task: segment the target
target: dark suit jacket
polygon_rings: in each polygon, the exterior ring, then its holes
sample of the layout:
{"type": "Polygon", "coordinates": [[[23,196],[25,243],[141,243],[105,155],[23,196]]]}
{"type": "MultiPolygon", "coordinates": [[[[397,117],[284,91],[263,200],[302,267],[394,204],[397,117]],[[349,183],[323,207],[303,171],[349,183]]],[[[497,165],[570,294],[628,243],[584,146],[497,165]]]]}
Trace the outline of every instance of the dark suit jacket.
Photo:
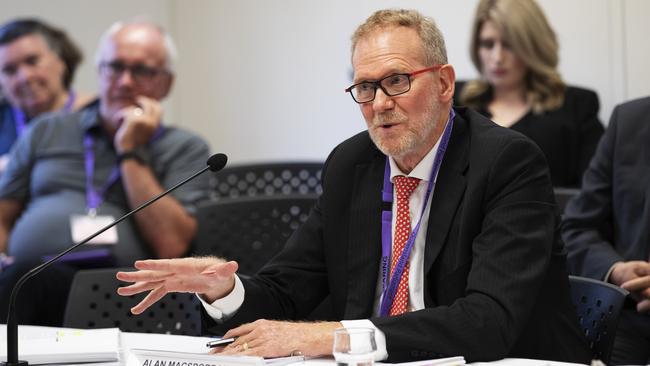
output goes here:
{"type": "Polygon", "coordinates": [[[649,260],[650,248],[650,98],[644,98],[622,104],[614,109],[608,128],[585,175],[582,189],[579,195],[567,204],[562,225],[562,233],[568,249],[570,271],[579,275],[602,280],[611,266],[618,261],[649,260]]]}
{"type": "MultiPolygon", "coordinates": [[[[553,186],[568,187],[580,187],[582,175],[594,153],[599,140],[603,133],[604,129],[602,124],[598,118],[599,102],[597,94],[591,90],[570,86],[566,87],[564,104],[558,109],[538,114],[530,112],[525,115],[510,128],[522,133],[532,139],[541,149],[545,156],[549,166],[553,186]]],[[[488,118],[492,117],[486,107],[492,98],[488,95],[485,100],[485,104],[476,109],[488,118]]],[[[457,83],[456,95],[460,94],[464,83],[457,83]]]]}
{"type": "Polygon", "coordinates": [[[365,131],[342,143],[329,156],[323,172],[323,192],[306,223],[294,233],[283,251],[251,279],[243,279],[246,293],[242,308],[225,324],[211,329],[216,331],[259,318],[302,319],[326,296],[331,295],[335,319],[369,319],[385,333],[390,361],[398,361],[461,355],[469,361],[488,361],[510,356],[584,362],[590,359],[569,300],[565,257],[559,236],[552,189],[544,156],[531,141],[518,133],[500,127],[471,110],[458,109],[449,146],[440,170],[432,201],[427,233],[425,255],[425,309],[398,316],[382,318],[373,317],[373,304],[379,271],[381,240],[381,187],[386,157],[376,149],[365,131]]]}

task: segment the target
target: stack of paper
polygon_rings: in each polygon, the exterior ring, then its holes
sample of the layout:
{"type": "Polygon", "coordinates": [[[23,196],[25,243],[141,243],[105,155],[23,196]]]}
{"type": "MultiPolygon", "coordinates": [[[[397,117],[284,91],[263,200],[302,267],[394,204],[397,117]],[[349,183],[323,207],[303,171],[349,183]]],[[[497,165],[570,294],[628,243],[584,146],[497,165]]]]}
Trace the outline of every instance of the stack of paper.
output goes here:
{"type": "MultiPolygon", "coordinates": [[[[18,334],[19,342],[19,360],[27,360],[30,364],[75,363],[98,362],[108,362],[119,361],[119,337],[120,331],[116,328],[87,330],[33,326],[20,326],[18,334]]],[[[6,340],[6,325],[0,325],[0,359],[4,361],[7,357],[6,340]]]]}

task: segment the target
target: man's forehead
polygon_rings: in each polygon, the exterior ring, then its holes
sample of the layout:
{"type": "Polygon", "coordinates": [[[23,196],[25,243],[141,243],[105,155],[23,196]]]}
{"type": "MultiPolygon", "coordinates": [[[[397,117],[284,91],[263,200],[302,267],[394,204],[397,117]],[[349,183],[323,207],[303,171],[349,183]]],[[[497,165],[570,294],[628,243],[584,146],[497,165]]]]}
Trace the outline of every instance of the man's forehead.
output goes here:
{"type": "Polygon", "coordinates": [[[421,41],[416,31],[410,28],[404,27],[394,27],[390,28],[384,28],[373,31],[359,40],[353,52],[352,63],[355,75],[355,79],[374,75],[378,76],[383,73],[396,72],[403,72],[416,66],[423,66],[424,53],[421,41]]]}
{"type": "Polygon", "coordinates": [[[125,27],[107,39],[103,47],[102,54],[104,61],[120,59],[127,62],[131,60],[143,63],[161,65],[165,63],[166,59],[166,53],[163,37],[144,28],[127,28],[125,27]]]}

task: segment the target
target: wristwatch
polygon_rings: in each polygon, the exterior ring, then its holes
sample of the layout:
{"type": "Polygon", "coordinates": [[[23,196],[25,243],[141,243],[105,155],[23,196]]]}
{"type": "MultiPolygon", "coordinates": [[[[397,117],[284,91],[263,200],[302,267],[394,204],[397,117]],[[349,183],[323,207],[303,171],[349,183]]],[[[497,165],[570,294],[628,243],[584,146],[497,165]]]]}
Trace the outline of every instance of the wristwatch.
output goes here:
{"type": "Polygon", "coordinates": [[[117,158],[119,163],[123,162],[123,161],[131,159],[135,159],[139,164],[144,165],[148,165],[150,161],[149,152],[145,147],[141,146],[131,150],[129,150],[119,154],[117,158]]]}

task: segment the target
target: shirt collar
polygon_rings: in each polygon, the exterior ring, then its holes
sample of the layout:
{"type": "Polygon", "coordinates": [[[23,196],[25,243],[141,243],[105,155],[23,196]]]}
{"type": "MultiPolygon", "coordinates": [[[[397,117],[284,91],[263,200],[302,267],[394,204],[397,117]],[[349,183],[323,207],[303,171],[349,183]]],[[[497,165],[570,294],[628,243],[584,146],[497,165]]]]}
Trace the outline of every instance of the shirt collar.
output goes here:
{"type": "Polygon", "coordinates": [[[101,128],[101,120],[99,112],[99,100],[97,99],[82,109],[80,112],[81,113],[80,120],[81,125],[84,131],[88,131],[96,129],[101,128]]]}

